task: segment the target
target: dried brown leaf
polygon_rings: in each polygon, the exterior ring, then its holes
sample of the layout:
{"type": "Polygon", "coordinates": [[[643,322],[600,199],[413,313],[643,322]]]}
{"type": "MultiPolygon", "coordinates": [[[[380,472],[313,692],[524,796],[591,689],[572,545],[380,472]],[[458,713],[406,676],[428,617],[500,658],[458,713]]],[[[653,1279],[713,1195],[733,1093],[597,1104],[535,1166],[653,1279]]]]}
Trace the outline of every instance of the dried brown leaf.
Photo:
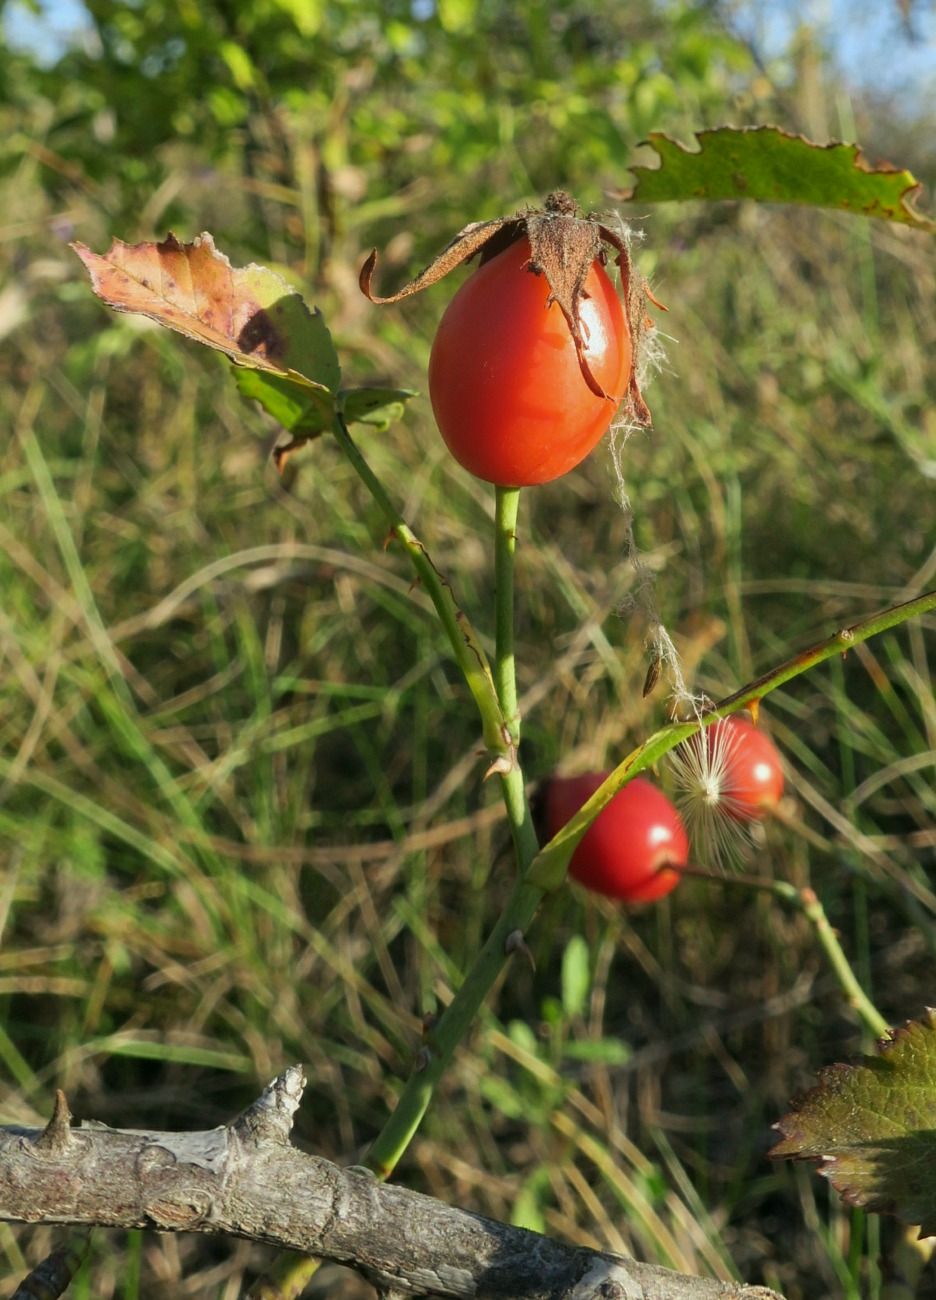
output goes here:
{"type": "Polygon", "coordinates": [[[115,238],[106,254],[98,255],[79,242],[71,245],[89,272],[95,293],[114,310],[138,313],[229,356],[237,364],[286,376],[296,383],[326,389],[337,388],[340,371],[331,341],[318,313],[312,314],[302,299],[275,271],[253,264],[238,269],[215,247],[212,235],[205,233],[184,244],[171,234],[163,241],[131,245],[115,238]]]}

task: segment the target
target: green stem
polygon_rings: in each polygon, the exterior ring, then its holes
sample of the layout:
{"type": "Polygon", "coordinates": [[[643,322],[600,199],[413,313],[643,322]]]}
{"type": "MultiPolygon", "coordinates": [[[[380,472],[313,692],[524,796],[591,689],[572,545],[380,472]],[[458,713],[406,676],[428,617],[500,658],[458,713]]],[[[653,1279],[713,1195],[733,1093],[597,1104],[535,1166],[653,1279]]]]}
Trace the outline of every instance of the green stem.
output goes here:
{"type": "Polygon", "coordinates": [[[496,645],[494,676],[501,712],[506,719],[510,745],[509,763],[501,769],[503,795],[515,846],[519,877],[512,896],[449,1006],[427,1035],[416,1066],[388,1120],[369,1152],[367,1163],[381,1180],[389,1177],[413,1137],[430,1104],[436,1086],[506,962],[531,921],[543,895],[541,890],[525,882],[525,873],[539,850],[516,750],[521,736],[515,672],[513,621],[514,589],[514,566],[519,490],[497,487],[495,515],[496,645]]]}
{"type": "Polygon", "coordinates": [[[508,941],[514,933],[524,933],[535,913],[544,892],[520,880],[505,909],[452,1001],[427,1035],[415,1068],[404,1088],[393,1111],[368,1154],[366,1163],[381,1180],[389,1177],[415,1134],[430,1104],[436,1086],[511,952],[508,941]]]}
{"type": "Polygon", "coordinates": [[[786,881],[748,875],[716,876],[704,869],[685,868],[686,874],[711,880],[718,879],[720,883],[734,887],[762,890],[793,906],[809,920],[838,981],[848,1003],[857,1013],[865,1026],[876,1039],[889,1035],[890,1026],[868,997],[858,980],[835,932],[829,921],[823,905],[813,889],[809,887],[800,888],[786,881]]]}
{"type": "Polygon", "coordinates": [[[502,791],[515,848],[518,870],[523,874],[539,849],[524,787],[523,773],[517,758],[521,729],[517,687],[514,642],[514,568],[520,488],[495,488],[495,607],[496,631],[494,677],[499,702],[511,742],[509,761],[501,771],[502,791]]]}
{"type": "Polygon", "coordinates": [[[339,414],[333,423],[333,432],[347,458],[383,513],[388,527],[403,546],[424,589],[433,603],[447,636],[454,655],[481,715],[485,746],[497,756],[508,756],[511,746],[490,667],[479,638],[454,599],[450,586],[434,566],[425,548],[406,523],[354,443],[343,419],[339,414]]]}
{"type": "Polygon", "coordinates": [[[267,1271],[253,1283],[243,1300],[298,1300],[322,1264],[321,1259],[289,1251],[279,1253],[267,1271]]]}
{"type": "Polygon", "coordinates": [[[936,609],[936,591],[931,591],[913,600],[890,607],[835,633],[825,640],[793,657],[740,689],[700,717],[690,722],[674,723],[660,729],[624,758],[586,803],[540,852],[530,872],[529,880],[548,892],[559,888],[565,879],[567,866],[575,847],[595,818],[621,788],[645,769],[655,764],[671,750],[704,727],[749,705],[756,704],[766,695],[799,675],[838,654],[842,654],[873,636],[897,626],[910,619],[936,609]]]}
{"type": "MultiPolygon", "coordinates": [[[[477,638],[422,546],[396,511],[381,484],[355,446],[340,416],[333,430],[345,454],[386,517],[388,525],[403,544],[438,613],[484,721],[486,743],[497,753],[504,800],[516,849],[519,877],[511,898],[448,1007],[427,1034],[413,1070],[395,1106],[368,1153],[367,1164],[382,1181],[389,1178],[419,1128],[438,1083],[514,948],[510,940],[526,930],[543,896],[542,891],[525,883],[523,875],[539,849],[517,756],[520,732],[513,641],[514,565],[519,489],[496,488],[495,580],[496,584],[496,651],[493,675],[477,638]]],[[[318,1267],[318,1262],[290,1254],[280,1257],[271,1271],[251,1293],[251,1300],[284,1300],[297,1295],[318,1267]]]]}
{"type": "Polygon", "coordinates": [[[498,697],[514,746],[519,746],[520,723],[515,673],[514,633],[514,564],[520,488],[495,488],[495,591],[496,625],[495,682],[498,697]]]}
{"type": "Polygon", "coordinates": [[[864,1025],[875,1038],[882,1038],[889,1034],[890,1026],[873,1004],[859,982],[849,962],[820,900],[812,888],[797,889],[782,882],[776,882],[775,893],[790,900],[809,920],[837,979],[848,1003],[857,1013],[864,1025]]]}

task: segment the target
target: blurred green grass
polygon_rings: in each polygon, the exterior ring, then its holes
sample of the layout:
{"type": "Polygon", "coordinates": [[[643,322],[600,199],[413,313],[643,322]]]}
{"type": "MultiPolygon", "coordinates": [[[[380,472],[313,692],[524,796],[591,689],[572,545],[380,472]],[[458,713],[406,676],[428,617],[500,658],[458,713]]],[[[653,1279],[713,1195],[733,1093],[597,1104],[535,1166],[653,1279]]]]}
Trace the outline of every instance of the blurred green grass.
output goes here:
{"type": "MultiPolygon", "coordinates": [[[[119,158],[87,160],[22,68],[34,148],[5,146],[1,390],[11,432],[0,457],[0,828],[5,866],[0,892],[0,1114],[34,1123],[62,1086],[76,1115],[129,1126],[208,1127],[234,1115],[284,1064],[303,1061],[311,1081],[296,1123],[300,1143],[340,1162],[359,1160],[409,1069],[423,1014],[448,1001],[510,889],[510,857],[494,791],[482,786],[478,727],[428,607],[336,447],[314,443],[279,482],[268,457],[277,432],[237,397],[222,363],[94,302],[62,240],[72,229],[95,246],[163,228],[162,199],[131,219],[156,154],[122,177],[119,158]],[[54,172],[41,152],[59,133],[71,172],[54,172]]],[[[897,1231],[843,1207],[811,1171],[769,1164],[770,1126],[819,1066],[866,1047],[803,919],[736,885],[689,881],[657,908],[631,915],[572,891],[546,904],[529,938],[537,971],[512,966],[445,1082],[399,1176],[450,1202],[688,1271],[765,1282],[792,1299],[880,1295],[880,1260],[897,1231]],[[563,956],[585,938],[586,994],[563,999],[563,956]]],[[[934,584],[932,249],[924,236],[829,215],[743,207],[652,214],[639,261],[667,306],[668,362],[648,391],[656,426],[621,449],[638,545],[693,687],[717,697],[846,621],[934,584]]],[[[757,849],[751,869],[815,888],[882,1013],[899,1023],[932,999],[935,728],[932,620],[887,635],[771,696],[765,719],[789,762],[789,798],[757,849]]],[[[165,143],[159,156],[163,200],[191,232],[208,225],[233,259],[278,258],[327,313],[350,377],[424,386],[424,364],[445,288],[400,310],[374,311],[353,289],[361,251],[396,234],[388,269],[402,275],[465,222],[517,204],[524,188],[580,183],[592,160],[541,149],[532,163],[503,107],[500,151],[446,174],[431,198],[402,153],[386,175],[374,133],[361,145],[336,109],[319,176],[370,185],[365,202],[340,195],[330,210],[302,167],[309,139],[292,119],[293,165],[243,172],[235,154],[206,166],[198,142],[165,143]]],[[[529,776],[610,764],[664,718],[662,698],[643,699],[645,617],[621,612],[636,583],[607,448],[567,479],[525,495],[518,565],[518,656],[529,776]]],[[[448,462],[423,399],[400,426],[367,440],[366,452],[480,629],[491,629],[491,494],[448,462]]],[[[76,1296],[233,1295],[268,1254],[240,1243],[99,1234],[76,1296]]],[[[765,115],[795,112],[796,94],[765,88],[738,54],[720,79],[709,64],[681,101],[674,74],[634,74],[630,129],[715,121],[746,95],[765,115]]],[[[48,1230],[1,1229],[1,1295],[49,1245],[48,1230]]],[[[610,180],[612,150],[599,129],[589,141],[610,180]]],[[[545,97],[555,129],[575,100],[545,97]]]]}

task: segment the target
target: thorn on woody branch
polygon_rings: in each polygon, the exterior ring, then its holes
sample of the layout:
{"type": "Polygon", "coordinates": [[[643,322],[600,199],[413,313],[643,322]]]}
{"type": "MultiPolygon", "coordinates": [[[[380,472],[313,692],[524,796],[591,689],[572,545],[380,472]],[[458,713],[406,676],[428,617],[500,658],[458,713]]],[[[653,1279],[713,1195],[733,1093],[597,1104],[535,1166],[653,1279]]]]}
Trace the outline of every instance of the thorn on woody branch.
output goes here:
{"type": "Polygon", "coordinates": [[[57,1090],[52,1115],[44,1130],[34,1141],[34,1149],[49,1156],[62,1154],[72,1145],[71,1114],[63,1090],[57,1090]]]}

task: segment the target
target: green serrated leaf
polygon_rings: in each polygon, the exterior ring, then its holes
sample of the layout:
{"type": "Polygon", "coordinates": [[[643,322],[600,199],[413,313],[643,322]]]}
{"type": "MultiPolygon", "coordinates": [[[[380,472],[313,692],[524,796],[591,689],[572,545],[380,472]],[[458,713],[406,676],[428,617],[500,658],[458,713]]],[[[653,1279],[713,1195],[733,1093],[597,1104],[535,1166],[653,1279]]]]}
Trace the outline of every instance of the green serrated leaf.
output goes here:
{"type": "Polygon", "coordinates": [[[648,141],[660,156],[659,168],[632,167],[639,180],[631,190],[613,191],[613,197],[644,203],[699,199],[711,201],[748,198],[762,202],[807,204],[841,209],[860,215],[890,220],[936,233],[936,223],[912,207],[921,185],[910,172],[885,165],[874,169],[867,164],[858,145],[837,142],[821,145],[773,126],[747,128],[724,127],[696,133],[697,150],[689,150],[660,131],[651,134],[648,141]]]}
{"type": "Polygon", "coordinates": [[[590,959],[588,946],[582,935],[574,935],[569,941],[563,954],[561,976],[562,1003],[567,1016],[576,1017],[582,1015],[591,985],[590,959]]]}
{"type": "Polygon", "coordinates": [[[411,390],[363,387],[354,389],[343,390],[338,394],[340,407],[347,422],[362,423],[373,427],[382,433],[403,416],[406,402],[419,394],[411,390]]]}
{"type": "Polygon", "coordinates": [[[331,336],[323,317],[317,309],[310,313],[296,293],[275,305],[289,310],[289,320],[283,332],[288,341],[287,357],[291,366],[289,374],[272,374],[266,371],[236,367],[234,373],[235,381],[242,396],[255,400],[292,435],[295,442],[314,438],[331,428],[338,398],[337,391],[340,380],[340,367],[331,336]],[[302,383],[299,376],[312,380],[312,384],[302,383]]]}
{"type": "Polygon", "coordinates": [[[317,307],[309,310],[299,294],[293,293],[279,300],[274,306],[273,312],[281,311],[282,328],[286,336],[286,362],[292,371],[334,392],[339,389],[341,373],[338,355],[324,317],[317,307]],[[299,299],[300,307],[294,300],[299,299]]]}
{"type": "Polygon", "coordinates": [[[877,1212],[894,1214],[907,1223],[920,1225],[921,1236],[936,1236],[936,1011],[930,1009],[920,1021],[912,1021],[881,1043],[878,1056],[864,1058],[856,1065],[836,1064],[820,1072],[820,1082],[776,1126],[784,1138],[771,1150],[771,1156],[821,1160],[820,1174],[828,1178],[847,1201],[877,1212]]]}

